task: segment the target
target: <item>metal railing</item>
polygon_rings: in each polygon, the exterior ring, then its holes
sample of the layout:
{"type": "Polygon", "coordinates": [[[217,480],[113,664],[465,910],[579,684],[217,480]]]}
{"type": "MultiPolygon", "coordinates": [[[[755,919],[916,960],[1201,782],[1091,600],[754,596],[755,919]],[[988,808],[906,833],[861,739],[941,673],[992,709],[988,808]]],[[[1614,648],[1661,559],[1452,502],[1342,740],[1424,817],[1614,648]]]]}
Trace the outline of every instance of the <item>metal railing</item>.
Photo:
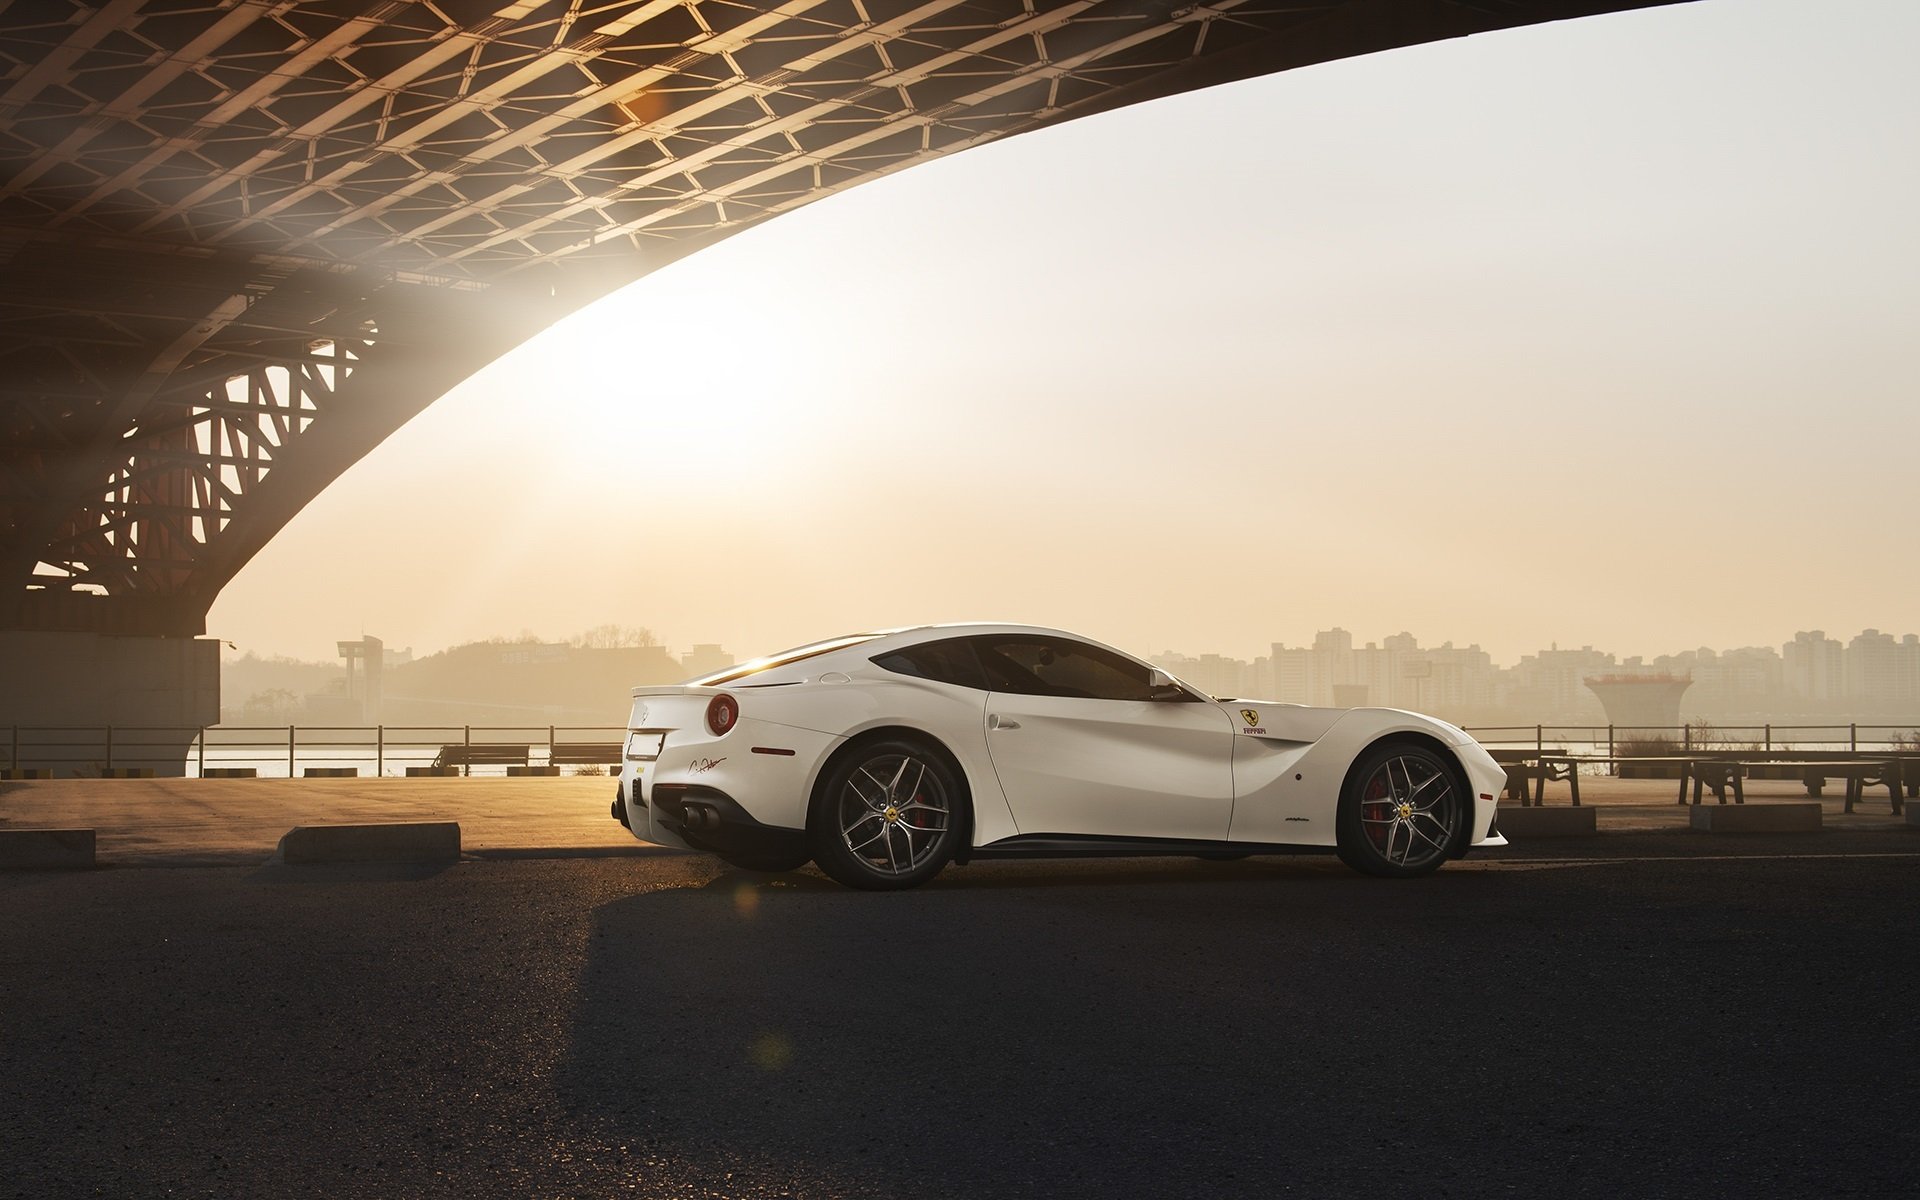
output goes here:
{"type": "MultiPolygon", "coordinates": [[[[556,749],[581,744],[618,744],[626,734],[622,726],[294,726],[6,726],[0,768],[41,767],[60,775],[99,776],[141,767],[198,777],[225,768],[251,769],[261,776],[294,777],[309,769],[351,768],[361,775],[404,775],[407,767],[424,767],[445,756],[462,761],[461,773],[505,774],[505,762],[474,762],[489,747],[524,747],[527,766],[571,766],[591,772],[594,764],[555,763],[556,749]]],[[[1735,726],[1695,723],[1667,727],[1567,724],[1468,726],[1465,730],[1490,747],[1552,748],[1612,755],[1748,749],[1765,752],[1801,750],[1920,750],[1920,721],[1900,723],[1763,724],[1735,726]]]]}
{"type": "Polygon", "coordinates": [[[1463,728],[1486,746],[1578,749],[1607,754],[1632,753],[1655,754],[1674,751],[1752,750],[1768,753],[1799,750],[1826,751],[1920,750],[1920,722],[1890,724],[1872,723],[1723,725],[1701,722],[1670,726],[1580,725],[1471,726],[1463,728]]]}
{"type": "Polygon", "coordinates": [[[353,769],[358,775],[404,775],[407,767],[426,767],[443,758],[454,760],[463,774],[504,774],[508,765],[503,756],[487,754],[488,748],[524,748],[523,765],[609,773],[611,765],[567,761],[567,747],[620,745],[626,732],[623,726],[387,726],[238,726],[190,727],[106,726],[6,726],[2,768],[47,768],[57,775],[99,776],[144,769],[193,777],[224,769],[252,770],[260,776],[295,777],[308,770],[353,769]]]}

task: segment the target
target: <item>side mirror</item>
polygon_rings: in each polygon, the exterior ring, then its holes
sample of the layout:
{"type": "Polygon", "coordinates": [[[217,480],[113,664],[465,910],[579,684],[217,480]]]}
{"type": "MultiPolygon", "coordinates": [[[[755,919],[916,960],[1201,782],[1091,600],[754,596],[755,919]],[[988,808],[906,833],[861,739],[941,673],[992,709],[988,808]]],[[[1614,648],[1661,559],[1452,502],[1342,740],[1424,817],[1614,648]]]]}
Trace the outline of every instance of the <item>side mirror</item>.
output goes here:
{"type": "Polygon", "coordinates": [[[1149,699],[1155,701],[1185,699],[1187,691],[1165,671],[1158,669],[1151,669],[1149,680],[1149,699]]]}

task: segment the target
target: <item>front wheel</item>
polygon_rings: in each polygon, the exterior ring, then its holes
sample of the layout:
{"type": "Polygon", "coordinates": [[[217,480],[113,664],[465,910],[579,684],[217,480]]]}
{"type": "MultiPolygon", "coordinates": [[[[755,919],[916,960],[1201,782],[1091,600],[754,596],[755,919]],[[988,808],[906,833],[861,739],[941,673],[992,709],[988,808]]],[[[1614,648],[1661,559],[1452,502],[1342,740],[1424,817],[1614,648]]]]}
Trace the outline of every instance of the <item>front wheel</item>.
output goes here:
{"type": "Polygon", "coordinates": [[[1339,857],[1351,868],[1375,876],[1410,877],[1431,873],[1447,859],[1467,808],[1451,767],[1440,754],[1424,746],[1401,742],[1372,748],[1359,760],[1342,795],[1336,825],[1339,857]]]}
{"type": "Polygon", "coordinates": [[[944,756],[913,740],[887,740],[869,744],[844,757],[826,776],[809,819],[809,839],[815,863],[830,877],[847,886],[868,890],[894,890],[914,887],[936,876],[959,848],[966,795],[963,782],[944,756]]]}

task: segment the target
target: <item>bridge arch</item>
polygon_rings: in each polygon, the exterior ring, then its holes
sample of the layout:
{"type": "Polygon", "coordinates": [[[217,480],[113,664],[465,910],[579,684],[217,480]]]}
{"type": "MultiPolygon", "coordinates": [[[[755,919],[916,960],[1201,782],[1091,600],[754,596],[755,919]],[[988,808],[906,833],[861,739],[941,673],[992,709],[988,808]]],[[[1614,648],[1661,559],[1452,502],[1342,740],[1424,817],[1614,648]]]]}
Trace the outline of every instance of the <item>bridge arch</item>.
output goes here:
{"type": "Polygon", "coordinates": [[[218,592],[321,490],[434,399],[556,320],[664,265],[821,196],[975,145],[1161,96],[1336,59],[1498,29],[1676,2],[1672,0],[1207,0],[787,0],[750,7],[730,0],[431,0],[340,0],[292,6],[224,0],[187,12],[158,0],[75,0],[0,14],[0,652],[12,676],[44,679],[44,664],[92,663],[86,688],[22,697],[17,720],[208,724],[218,718],[217,655],[199,635],[218,592]]]}

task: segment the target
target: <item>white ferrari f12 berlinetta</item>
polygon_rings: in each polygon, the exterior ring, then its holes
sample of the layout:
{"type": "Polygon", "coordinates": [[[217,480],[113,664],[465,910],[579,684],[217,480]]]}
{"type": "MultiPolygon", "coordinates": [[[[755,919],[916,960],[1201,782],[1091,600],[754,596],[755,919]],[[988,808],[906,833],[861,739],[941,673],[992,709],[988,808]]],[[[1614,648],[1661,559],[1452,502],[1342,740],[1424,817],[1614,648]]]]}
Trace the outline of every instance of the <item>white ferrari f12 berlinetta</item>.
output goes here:
{"type": "Polygon", "coordinates": [[[1505,771],[1463,730],[1433,718],[1391,709],[1336,709],[1207,696],[1144,661],[1080,636],[1033,626],[972,624],[929,626],[832,638],[725,669],[679,686],[634,688],[615,818],[646,842],[711,852],[744,869],[785,872],[809,863],[853,888],[896,889],[924,883],[950,863],[1000,857],[1337,853],[1352,868],[1379,876],[1419,876],[1475,847],[1506,844],[1493,825],[1505,771]]]}

